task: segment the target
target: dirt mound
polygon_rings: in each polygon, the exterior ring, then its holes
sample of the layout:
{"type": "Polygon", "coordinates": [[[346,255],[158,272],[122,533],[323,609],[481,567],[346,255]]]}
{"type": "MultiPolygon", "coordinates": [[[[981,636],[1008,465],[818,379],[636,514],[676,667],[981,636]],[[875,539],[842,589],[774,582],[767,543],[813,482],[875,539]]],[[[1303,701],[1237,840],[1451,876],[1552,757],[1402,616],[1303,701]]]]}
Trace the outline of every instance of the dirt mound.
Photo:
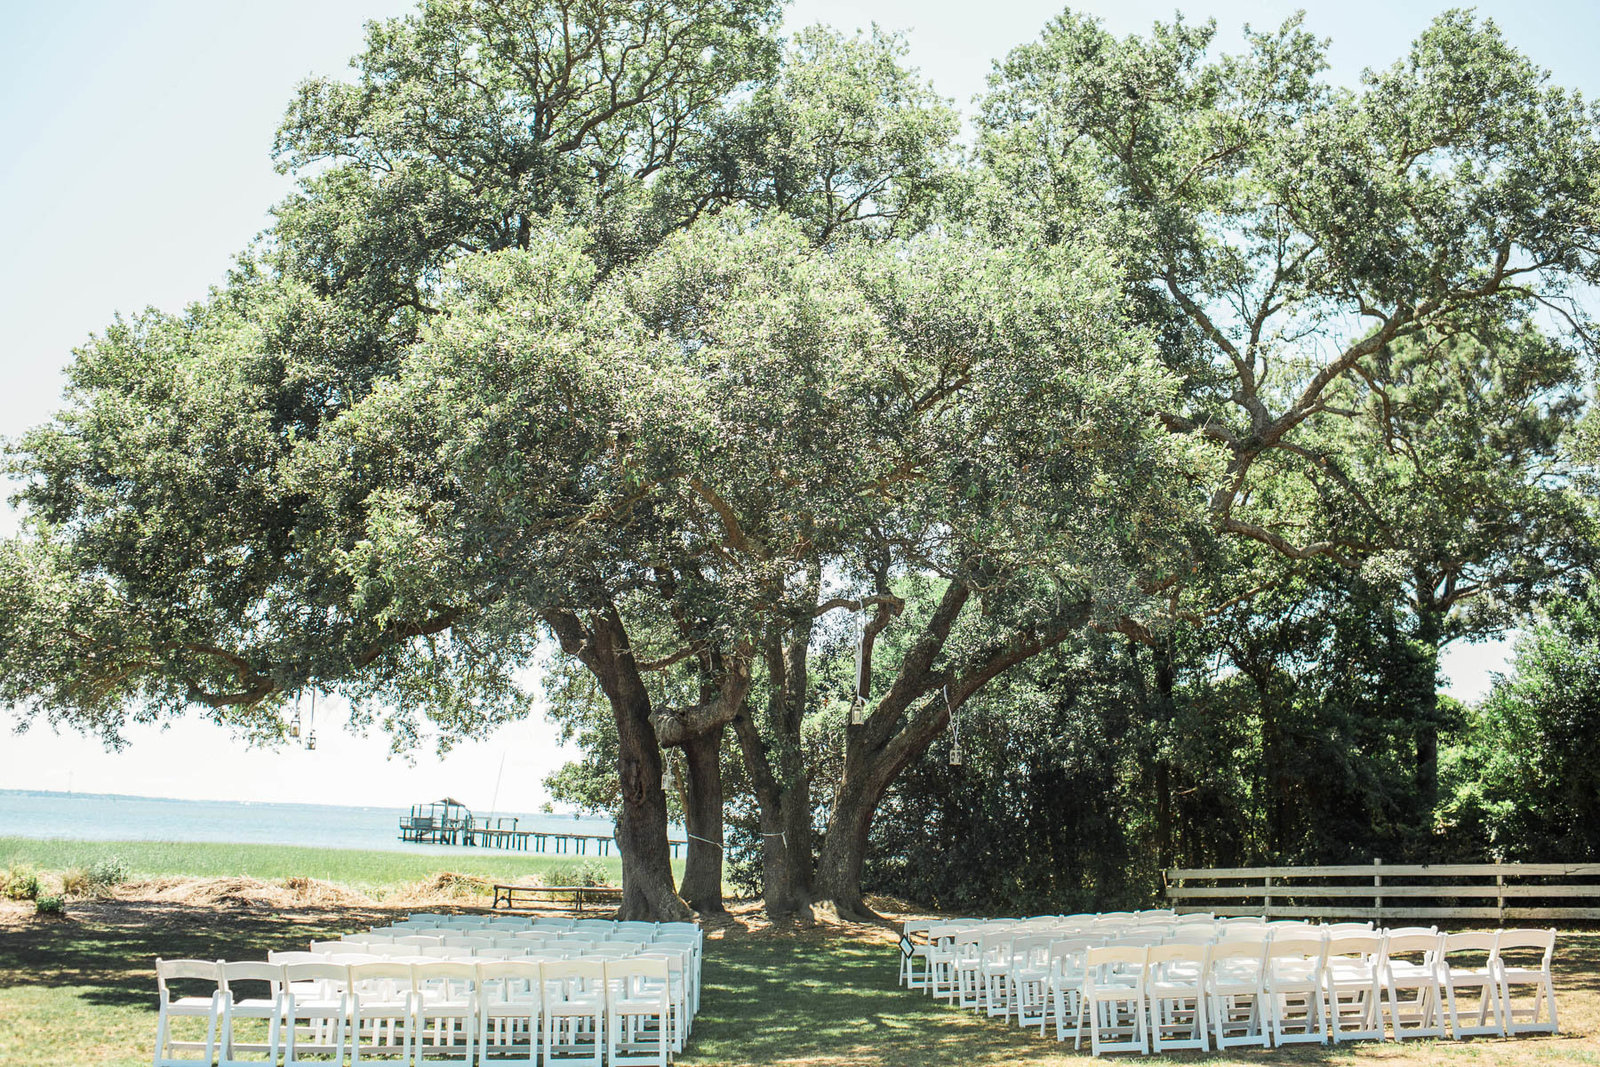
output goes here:
{"type": "Polygon", "coordinates": [[[392,902],[422,903],[444,901],[460,901],[467,898],[486,897],[492,894],[492,882],[484,878],[447,871],[442,871],[409,886],[401,893],[388,899],[392,902]]]}
{"type": "Polygon", "coordinates": [[[161,901],[192,906],[220,906],[288,908],[298,906],[370,906],[375,902],[363,894],[338,885],[313,879],[296,877],[279,882],[268,882],[246,877],[232,877],[203,879],[169,877],[125,884],[121,894],[136,899],[161,901]]]}

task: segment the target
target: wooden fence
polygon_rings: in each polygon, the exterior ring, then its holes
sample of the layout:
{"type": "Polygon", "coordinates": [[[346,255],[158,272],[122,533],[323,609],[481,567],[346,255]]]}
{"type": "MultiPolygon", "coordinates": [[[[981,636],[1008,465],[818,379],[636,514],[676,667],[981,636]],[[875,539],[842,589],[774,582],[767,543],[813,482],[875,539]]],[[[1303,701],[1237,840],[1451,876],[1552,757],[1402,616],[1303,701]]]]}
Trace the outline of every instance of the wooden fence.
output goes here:
{"type": "Polygon", "coordinates": [[[1385,865],[1380,859],[1370,864],[1330,866],[1175,869],[1165,871],[1165,897],[1179,913],[1208,912],[1222,916],[1263,915],[1269,918],[1342,918],[1384,920],[1394,918],[1492,920],[1496,923],[1545,920],[1600,920],[1600,864],[1495,864],[1385,865]]]}

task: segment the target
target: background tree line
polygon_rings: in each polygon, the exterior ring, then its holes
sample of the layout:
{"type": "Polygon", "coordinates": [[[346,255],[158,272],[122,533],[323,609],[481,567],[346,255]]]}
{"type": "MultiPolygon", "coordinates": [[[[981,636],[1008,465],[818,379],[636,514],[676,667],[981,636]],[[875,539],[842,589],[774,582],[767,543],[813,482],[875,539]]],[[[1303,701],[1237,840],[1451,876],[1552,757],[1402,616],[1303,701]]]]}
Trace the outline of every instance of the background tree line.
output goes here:
{"type": "MultiPolygon", "coordinates": [[[[769,912],[865,915],[864,885],[916,887],[930,865],[906,835],[1051,796],[1018,830],[1083,822],[1097,892],[1140,884],[1139,862],[1255,848],[1302,856],[1350,847],[1359,832],[1326,825],[1323,803],[1412,853],[1427,848],[1465,760],[1436,692],[1439,648],[1510,625],[1582,573],[1594,542],[1582,419],[1595,347],[1583,295],[1600,276],[1597,115],[1470,15],[1450,11],[1355,91],[1328,84],[1321,42],[1296,17],[1219,55],[1212,28],[1177,21],[1122,40],[1069,10],[997,63],[964,150],[958,112],[907,68],[895,37],[811,28],[784,39],[767,0],[428,0],[413,16],[372,25],[352,81],[309,80],[289,106],[275,151],[299,185],[224,285],[184,312],[118,320],[77,354],[63,411],[10,448],[26,525],[0,549],[0,698],[116,742],[123,723],[195,710],[269,744],[300,691],[333,690],[398,746],[484,734],[531,709],[516,673],[545,652],[556,703],[592,758],[560,779],[565,796],[617,814],[626,916],[667,918],[721,907],[729,798],[769,912]],[[964,728],[975,773],[950,781],[937,755],[964,728]],[[672,804],[692,835],[681,881],[666,858],[672,804]]],[[[993,893],[964,858],[946,863],[946,892],[993,893]]],[[[1066,856],[1062,892],[1083,889],[1066,856]]]]}

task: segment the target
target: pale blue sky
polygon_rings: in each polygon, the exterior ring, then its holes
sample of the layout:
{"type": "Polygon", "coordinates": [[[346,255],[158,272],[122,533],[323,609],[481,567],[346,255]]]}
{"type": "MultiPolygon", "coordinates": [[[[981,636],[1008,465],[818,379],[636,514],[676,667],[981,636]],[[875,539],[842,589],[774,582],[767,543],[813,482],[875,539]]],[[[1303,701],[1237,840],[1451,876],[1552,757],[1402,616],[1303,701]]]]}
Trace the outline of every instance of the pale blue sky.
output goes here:
{"type": "MultiPolygon", "coordinates": [[[[223,277],[233,255],[267,224],[266,209],[288,189],[268,158],[274,128],[298,80],[312,73],[341,73],[362,40],[362,21],[411,9],[393,0],[279,0],[273,3],[161,0],[133,4],[63,0],[40,4],[5,0],[0,48],[0,313],[6,337],[0,356],[0,436],[13,436],[54,410],[70,350],[120,311],[181,308],[223,277]]],[[[193,720],[135,732],[131,749],[112,756],[91,741],[37,729],[17,739],[0,733],[0,788],[62,788],[224,799],[293,799],[400,804],[450,791],[485,809],[504,754],[503,810],[529,810],[544,800],[538,780],[562,759],[547,724],[526,722],[439,762],[423,752],[415,769],[384,759],[384,743],[319,729],[319,751],[251,752],[214,727],[193,720]]],[[[1034,36],[1061,8],[1054,3],[995,0],[985,3],[893,0],[803,0],[790,8],[790,27],[820,21],[851,29],[872,22],[909,33],[912,60],[940,91],[966,108],[996,57],[1034,36]]],[[[1194,21],[1215,16],[1226,42],[1247,22],[1268,27],[1305,5],[1311,30],[1332,38],[1333,78],[1353,84],[1363,67],[1388,65],[1444,5],[1409,2],[1288,3],[1240,0],[1203,4],[1127,0],[1078,4],[1120,33],[1140,30],[1179,7],[1194,21]]],[[[1534,1],[1476,5],[1559,82],[1595,95],[1600,83],[1592,52],[1600,36],[1600,5],[1534,1]]],[[[1445,665],[1459,695],[1476,696],[1505,655],[1501,646],[1453,649],[1445,665]]],[[[14,529],[15,517],[0,507],[0,535],[14,529]]]]}

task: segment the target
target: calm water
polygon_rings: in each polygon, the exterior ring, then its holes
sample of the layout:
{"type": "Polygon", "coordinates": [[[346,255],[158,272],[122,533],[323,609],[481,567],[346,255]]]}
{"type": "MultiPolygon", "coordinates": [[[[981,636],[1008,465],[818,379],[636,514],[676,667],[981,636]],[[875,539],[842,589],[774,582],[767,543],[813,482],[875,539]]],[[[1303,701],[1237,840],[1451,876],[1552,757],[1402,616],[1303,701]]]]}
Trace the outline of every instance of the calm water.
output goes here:
{"type": "MultiPolygon", "coordinates": [[[[400,808],[210,801],[0,789],[0,835],[93,840],[197,841],[308,845],[322,847],[417,852],[482,854],[484,849],[402,843],[397,837],[400,808]]],[[[520,817],[519,829],[610,835],[615,829],[609,820],[556,815],[496,812],[520,817]]]]}

